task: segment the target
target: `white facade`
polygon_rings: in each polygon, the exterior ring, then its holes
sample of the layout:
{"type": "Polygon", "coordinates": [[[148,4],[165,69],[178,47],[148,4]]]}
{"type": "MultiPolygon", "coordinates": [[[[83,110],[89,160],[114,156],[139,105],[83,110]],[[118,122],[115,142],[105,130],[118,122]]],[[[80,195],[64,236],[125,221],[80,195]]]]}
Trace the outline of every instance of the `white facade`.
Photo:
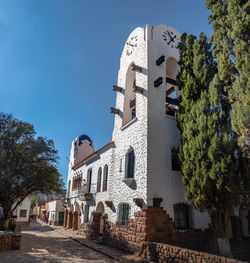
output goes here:
{"type": "Polygon", "coordinates": [[[14,210],[13,215],[16,216],[16,222],[23,223],[27,223],[29,222],[30,208],[31,201],[30,198],[26,197],[18,207],[14,210]]]}
{"type": "Polygon", "coordinates": [[[59,213],[61,212],[63,213],[65,209],[63,205],[63,204],[62,200],[53,200],[55,201],[50,201],[48,205],[48,208],[49,216],[48,220],[53,222],[54,224],[58,224],[59,222],[59,213]]]}
{"type": "MultiPolygon", "coordinates": [[[[90,138],[80,137],[73,141],[70,156],[67,194],[70,210],[81,212],[81,222],[86,221],[86,214],[89,213],[89,221],[91,221],[91,213],[100,209],[99,203],[102,202],[109,221],[116,222],[118,217],[119,204],[127,202],[130,206],[129,217],[133,218],[135,212],[141,209],[133,202],[135,198],[143,199],[143,211],[153,204],[153,198],[162,198],[161,205],[174,221],[174,204],[185,202],[185,187],[182,181],[181,173],[172,169],[171,158],[171,148],[179,146],[180,138],[175,117],[166,115],[166,91],[171,88],[166,82],[166,76],[174,80],[178,70],[177,62],[179,58],[177,47],[180,35],[174,28],[166,25],[159,25],[153,28],[147,24],[146,28],[136,28],[131,34],[126,42],[120,61],[117,86],[123,88],[116,95],[116,107],[120,111],[115,116],[112,143],[95,152],[93,144],[90,138]],[[97,188],[98,170],[102,168],[102,180],[105,165],[108,165],[108,178],[107,191],[96,192],[97,188]],[[128,153],[133,148],[135,157],[134,175],[133,179],[125,179],[128,167],[128,153]],[[92,200],[87,201],[80,195],[87,186],[88,180],[87,176],[89,169],[92,169],[91,190],[93,194],[92,200]],[[162,84],[155,88],[155,81],[162,76],[162,84]],[[165,61],[157,66],[156,61],[163,55],[165,61]],[[136,108],[134,112],[129,103],[135,99],[136,108]],[[142,88],[142,93],[133,91],[134,86],[142,88]],[[73,184],[76,178],[80,179],[82,186],[73,184]],[[106,201],[112,201],[112,206],[107,206],[106,201]],[[133,71],[133,64],[140,68],[133,71]],[[76,152],[81,153],[83,157],[76,156],[76,152]]],[[[208,227],[210,220],[208,215],[193,211],[193,227],[204,229],[208,227]]],[[[180,93],[175,85],[175,95],[180,93]]]]}

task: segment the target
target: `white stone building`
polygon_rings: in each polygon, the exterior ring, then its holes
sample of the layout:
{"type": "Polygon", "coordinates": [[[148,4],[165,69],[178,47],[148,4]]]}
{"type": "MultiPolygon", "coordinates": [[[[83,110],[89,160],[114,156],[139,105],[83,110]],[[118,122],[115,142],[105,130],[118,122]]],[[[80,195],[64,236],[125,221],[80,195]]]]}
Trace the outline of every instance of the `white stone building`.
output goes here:
{"type": "Polygon", "coordinates": [[[27,226],[29,224],[29,220],[30,210],[31,201],[29,197],[26,197],[21,203],[13,212],[13,216],[17,217],[15,219],[16,223],[20,224],[24,226],[27,226]]]}
{"type": "MultiPolygon", "coordinates": [[[[174,225],[176,229],[207,229],[210,222],[209,216],[205,213],[201,213],[195,210],[192,205],[185,200],[185,188],[176,160],[175,148],[180,144],[180,137],[175,116],[178,107],[175,98],[180,94],[175,81],[178,70],[179,55],[177,47],[181,35],[173,28],[167,25],[160,25],[153,27],[148,25],[144,28],[136,28],[128,37],[121,56],[117,84],[114,88],[116,95],[116,106],[110,110],[115,114],[112,141],[100,149],[95,151],[92,140],[86,135],[81,135],[72,142],[68,175],[67,190],[68,213],[66,217],[65,226],[78,229],[81,224],[87,223],[92,224],[94,212],[101,213],[110,223],[116,223],[120,226],[125,226],[129,224],[129,219],[135,219],[135,212],[142,211],[148,211],[149,207],[162,207],[174,225]]],[[[100,234],[102,231],[102,215],[100,221],[100,234]]]]}
{"type": "Polygon", "coordinates": [[[64,222],[64,213],[65,207],[64,209],[63,203],[61,199],[57,199],[59,200],[55,200],[49,201],[48,206],[48,215],[49,213],[48,220],[49,224],[62,226],[64,222]]]}

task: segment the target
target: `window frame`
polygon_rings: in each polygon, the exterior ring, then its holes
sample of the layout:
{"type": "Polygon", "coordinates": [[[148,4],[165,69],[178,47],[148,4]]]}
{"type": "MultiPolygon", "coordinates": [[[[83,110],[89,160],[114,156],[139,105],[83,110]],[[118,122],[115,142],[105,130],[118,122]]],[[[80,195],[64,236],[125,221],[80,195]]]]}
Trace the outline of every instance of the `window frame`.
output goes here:
{"type": "Polygon", "coordinates": [[[174,213],[174,226],[176,230],[190,230],[194,228],[194,224],[193,207],[192,205],[184,202],[182,203],[177,203],[173,205],[174,213]]]}
{"type": "Polygon", "coordinates": [[[101,188],[102,174],[102,169],[103,168],[99,167],[97,177],[97,187],[96,192],[101,192],[101,188]]]}
{"type": "Polygon", "coordinates": [[[123,178],[128,179],[134,179],[135,175],[135,152],[133,147],[130,147],[126,154],[125,163],[126,161],[125,177],[123,178]],[[130,154],[132,154],[133,152],[133,164],[132,162],[133,167],[131,168],[129,167],[131,159],[130,161],[130,154]],[[132,176],[128,173],[130,173],[130,169],[132,169],[132,176]]]}
{"type": "Polygon", "coordinates": [[[131,213],[131,207],[129,203],[123,203],[125,202],[121,203],[120,203],[118,207],[118,225],[124,227],[128,227],[130,217],[131,213]]]}
{"type": "Polygon", "coordinates": [[[104,169],[103,176],[103,181],[102,190],[103,192],[107,191],[108,177],[108,172],[109,168],[107,164],[105,165],[103,171],[104,169]]]}
{"type": "Polygon", "coordinates": [[[20,209],[19,213],[19,217],[22,218],[26,218],[27,216],[27,209],[20,209]],[[23,216],[22,212],[23,214],[25,211],[25,216],[23,216]]]}

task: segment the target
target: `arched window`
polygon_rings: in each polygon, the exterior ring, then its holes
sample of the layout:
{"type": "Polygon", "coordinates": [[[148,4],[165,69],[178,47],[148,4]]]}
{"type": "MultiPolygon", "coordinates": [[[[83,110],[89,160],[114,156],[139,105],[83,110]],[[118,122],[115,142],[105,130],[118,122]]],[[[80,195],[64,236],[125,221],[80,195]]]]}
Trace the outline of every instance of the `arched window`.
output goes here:
{"type": "Polygon", "coordinates": [[[119,203],[118,219],[118,224],[121,226],[127,226],[128,224],[130,213],[130,205],[126,203],[121,203],[120,205],[119,203]]]}
{"type": "Polygon", "coordinates": [[[135,158],[134,149],[132,148],[130,148],[126,155],[126,171],[125,178],[134,178],[134,174],[135,158]]]}
{"type": "Polygon", "coordinates": [[[107,187],[108,177],[108,165],[105,165],[104,170],[103,182],[103,186],[102,191],[107,191],[107,187]]]}
{"type": "Polygon", "coordinates": [[[101,166],[98,171],[97,182],[97,192],[100,192],[101,190],[101,183],[102,171],[101,166]]]}
{"type": "Polygon", "coordinates": [[[178,103],[176,99],[179,95],[179,91],[177,86],[176,85],[176,77],[179,70],[179,66],[177,61],[175,58],[171,57],[169,57],[166,62],[166,113],[167,115],[176,116],[176,113],[178,109],[178,103]]]}
{"type": "Polygon", "coordinates": [[[136,95],[134,91],[133,90],[135,83],[135,71],[132,70],[132,64],[129,66],[126,77],[125,92],[124,100],[123,113],[123,117],[122,124],[123,126],[127,124],[129,122],[136,117],[136,95]]]}

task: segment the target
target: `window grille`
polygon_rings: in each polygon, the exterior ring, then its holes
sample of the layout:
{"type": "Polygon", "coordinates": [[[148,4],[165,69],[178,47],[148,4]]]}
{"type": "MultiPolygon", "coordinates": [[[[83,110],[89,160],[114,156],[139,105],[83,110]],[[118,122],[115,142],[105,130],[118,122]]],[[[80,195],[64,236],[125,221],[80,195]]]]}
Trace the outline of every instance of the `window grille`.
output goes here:
{"type": "Polygon", "coordinates": [[[184,203],[179,203],[174,205],[174,218],[175,228],[180,230],[183,229],[192,229],[193,227],[193,219],[192,210],[192,206],[184,203]]]}
{"type": "Polygon", "coordinates": [[[128,226],[128,221],[130,212],[130,208],[129,204],[124,203],[119,205],[119,213],[118,224],[122,226],[128,226]]]}
{"type": "Polygon", "coordinates": [[[101,190],[106,191],[107,191],[107,187],[108,177],[108,167],[106,164],[104,168],[103,184],[103,189],[101,190]]]}
{"type": "Polygon", "coordinates": [[[26,217],[27,210],[20,210],[20,217],[26,217]]]}
{"type": "Polygon", "coordinates": [[[100,167],[98,171],[97,186],[97,192],[100,192],[101,190],[101,182],[102,170],[100,167]]]}
{"type": "Polygon", "coordinates": [[[127,155],[127,170],[126,177],[129,178],[134,178],[134,168],[135,158],[134,151],[133,149],[129,151],[127,155]]]}

